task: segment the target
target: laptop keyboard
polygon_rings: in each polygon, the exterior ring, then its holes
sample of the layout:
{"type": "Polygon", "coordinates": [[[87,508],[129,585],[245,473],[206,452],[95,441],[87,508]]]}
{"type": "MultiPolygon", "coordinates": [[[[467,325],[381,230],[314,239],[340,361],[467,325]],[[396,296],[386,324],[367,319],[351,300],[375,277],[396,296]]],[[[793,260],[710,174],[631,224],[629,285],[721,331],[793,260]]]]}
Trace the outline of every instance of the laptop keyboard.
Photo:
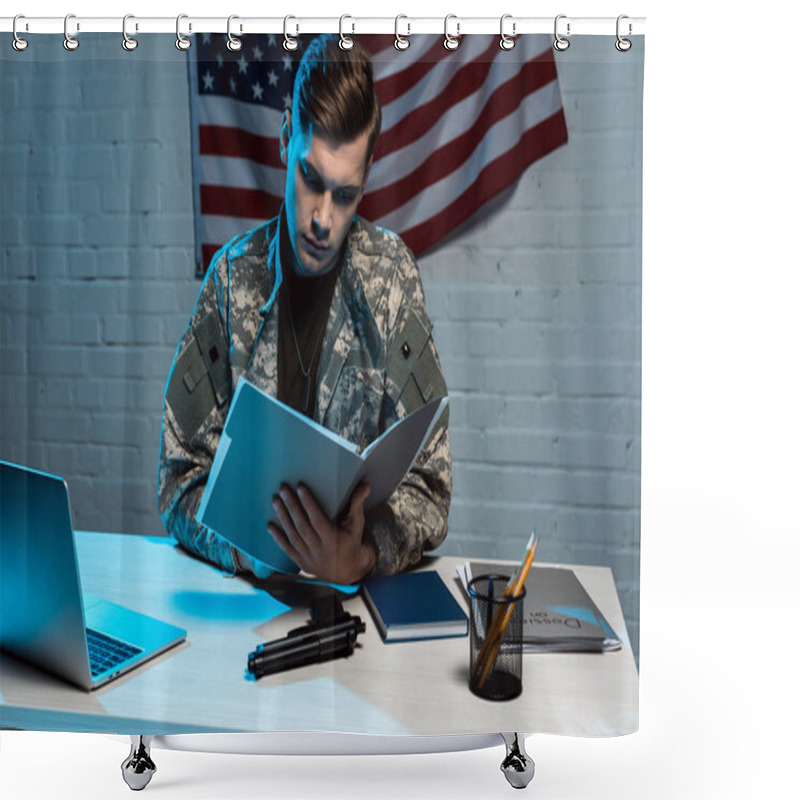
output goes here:
{"type": "Polygon", "coordinates": [[[92,677],[99,675],[137,654],[142,652],[142,649],[128,644],[92,629],[86,628],[90,664],[92,677]]]}

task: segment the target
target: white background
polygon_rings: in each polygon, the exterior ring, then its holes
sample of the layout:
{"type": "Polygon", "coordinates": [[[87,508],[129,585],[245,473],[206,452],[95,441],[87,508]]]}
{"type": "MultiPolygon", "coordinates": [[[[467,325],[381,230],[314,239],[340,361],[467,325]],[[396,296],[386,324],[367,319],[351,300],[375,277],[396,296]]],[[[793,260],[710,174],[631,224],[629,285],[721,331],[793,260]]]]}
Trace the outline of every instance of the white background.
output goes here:
{"type": "MultiPolygon", "coordinates": [[[[793,798],[797,791],[798,660],[794,657],[800,612],[798,523],[792,496],[798,485],[798,319],[795,308],[799,285],[796,241],[798,169],[794,42],[800,21],[796,7],[783,6],[778,14],[763,6],[682,1],[619,5],[609,2],[511,3],[499,9],[478,1],[405,0],[403,7],[348,0],[347,7],[302,0],[278,7],[242,0],[227,8],[217,0],[182,2],[87,0],[67,6],[50,0],[28,0],[3,13],[170,16],[180,13],[321,16],[382,14],[492,16],[501,14],[594,16],[639,15],[648,17],[645,67],[641,631],[640,733],[619,739],[592,740],[537,736],[527,741],[538,772],[527,793],[538,798],[793,798]]],[[[499,771],[502,749],[439,756],[318,758],[211,756],[155,751],[159,771],[146,793],[160,798],[429,798],[492,798],[512,795],[499,771]]],[[[0,741],[0,789],[7,798],[105,798],[129,795],[118,770],[127,746],[99,736],[3,732],[0,741]]]]}

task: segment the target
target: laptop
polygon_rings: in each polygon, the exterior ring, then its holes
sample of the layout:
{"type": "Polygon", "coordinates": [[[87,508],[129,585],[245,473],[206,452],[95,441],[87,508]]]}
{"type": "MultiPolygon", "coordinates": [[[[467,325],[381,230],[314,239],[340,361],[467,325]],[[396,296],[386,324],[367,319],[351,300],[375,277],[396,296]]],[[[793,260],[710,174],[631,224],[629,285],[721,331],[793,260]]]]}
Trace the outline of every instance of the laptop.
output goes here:
{"type": "Polygon", "coordinates": [[[82,593],[66,482],[61,478],[0,460],[0,648],[88,690],[96,689],[184,640],[187,634],[185,630],[94,596],[82,593]]]}

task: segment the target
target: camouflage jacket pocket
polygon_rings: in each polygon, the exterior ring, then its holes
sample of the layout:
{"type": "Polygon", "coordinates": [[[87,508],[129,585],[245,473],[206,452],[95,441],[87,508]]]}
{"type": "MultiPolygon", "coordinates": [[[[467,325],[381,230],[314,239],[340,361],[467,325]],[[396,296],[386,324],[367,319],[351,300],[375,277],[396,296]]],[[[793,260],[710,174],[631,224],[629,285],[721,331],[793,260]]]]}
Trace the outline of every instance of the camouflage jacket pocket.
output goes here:
{"type": "Polygon", "coordinates": [[[325,426],[352,442],[362,449],[367,446],[380,435],[380,416],[384,391],[384,373],[380,370],[360,365],[346,364],[342,369],[325,418],[325,426]]]}

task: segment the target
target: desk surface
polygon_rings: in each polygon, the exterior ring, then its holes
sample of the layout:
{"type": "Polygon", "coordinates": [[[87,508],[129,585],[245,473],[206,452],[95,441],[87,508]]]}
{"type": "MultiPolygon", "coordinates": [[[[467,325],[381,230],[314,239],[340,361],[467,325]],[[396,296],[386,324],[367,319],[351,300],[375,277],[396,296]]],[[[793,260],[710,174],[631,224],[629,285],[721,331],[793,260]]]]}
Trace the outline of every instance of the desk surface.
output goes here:
{"type": "MultiPolygon", "coordinates": [[[[638,676],[610,569],[581,566],[572,567],[625,645],[620,651],[609,653],[550,653],[523,655],[523,694],[513,701],[497,703],[476,698],[468,689],[469,637],[418,642],[384,644],[360,595],[346,601],[345,608],[368,624],[353,656],[268,676],[257,682],[245,679],[246,655],[264,640],[279,637],[308,620],[308,609],[289,609],[275,617],[276,601],[244,580],[223,578],[218,570],[186,555],[167,539],[84,532],[75,535],[84,590],[186,628],[187,641],[98,690],[86,693],[5,653],[0,653],[0,726],[33,730],[145,733],[306,730],[391,735],[446,735],[514,730],[587,736],[612,736],[634,732],[638,727],[638,676]]],[[[426,568],[436,568],[468,614],[467,603],[457,585],[456,557],[428,558],[426,568]]]]}

